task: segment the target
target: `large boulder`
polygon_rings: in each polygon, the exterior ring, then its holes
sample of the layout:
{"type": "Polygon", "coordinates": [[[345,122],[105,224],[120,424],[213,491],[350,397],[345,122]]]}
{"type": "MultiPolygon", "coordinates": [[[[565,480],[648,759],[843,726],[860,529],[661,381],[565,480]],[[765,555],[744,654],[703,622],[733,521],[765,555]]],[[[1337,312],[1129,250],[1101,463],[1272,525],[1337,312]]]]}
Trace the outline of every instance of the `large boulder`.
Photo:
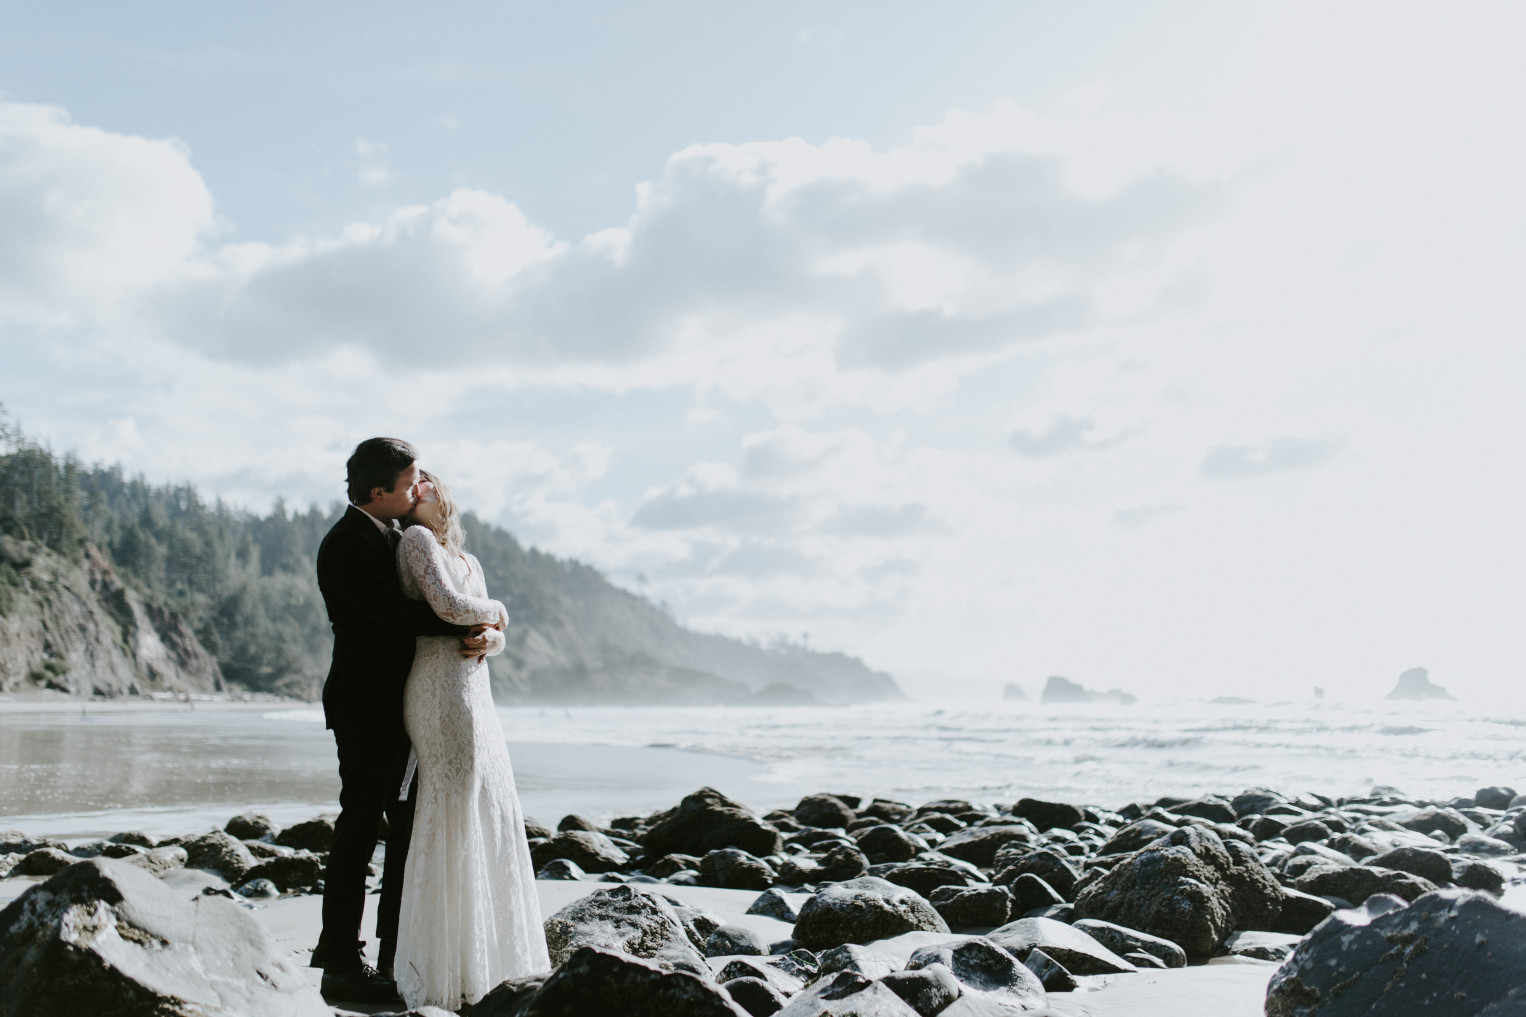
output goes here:
{"type": "Polygon", "coordinates": [[[1312,869],[1294,880],[1295,889],[1308,894],[1325,897],[1335,897],[1354,903],[1361,903],[1374,894],[1392,894],[1410,902],[1438,887],[1422,877],[1400,871],[1366,866],[1331,866],[1312,869]]]}
{"type": "Polygon", "coordinates": [[[1453,881],[1452,863],[1448,856],[1437,850],[1416,846],[1407,845],[1391,849],[1368,860],[1367,864],[1376,867],[1402,871],[1425,879],[1438,886],[1443,886],[1453,881]]]}
{"type": "Polygon", "coordinates": [[[768,863],[740,849],[726,848],[707,853],[701,861],[698,880],[700,885],[720,888],[762,890],[768,889],[774,882],[778,875],[768,863]]]}
{"type": "Polygon", "coordinates": [[[919,1014],[928,1017],[939,1013],[960,996],[962,989],[959,982],[948,968],[943,963],[933,963],[921,968],[904,970],[884,976],[880,981],[919,1014]]]}
{"type": "Polygon", "coordinates": [[[868,858],[871,863],[904,862],[911,860],[929,847],[925,840],[894,825],[888,824],[879,824],[856,831],[853,835],[859,848],[868,858]]]}
{"type": "Polygon", "coordinates": [[[323,815],[294,825],[284,829],[274,837],[274,844],[325,854],[331,850],[335,835],[335,816],[323,815]]]}
{"type": "Polygon", "coordinates": [[[232,818],[224,825],[224,831],[240,840],[259,840],[277,833],[280,829],[269,817],[258,813],[245,813],[232,818]]]}
{"type": "Polygon", "coordinates": [[[1073,923],[1073,928],[1085,933],[1119,957],[1134,953],[1144,953],[1158,959],[1165,968],[1186,967],[1187,957],[1181,947],[1172,941],[1096,919],[1082,919],[1073,923]]]}
{"type": "Polygon", "coordinates": [[[802,798],[793,811],[794,818],[804,825],[821,828],[845,828],[857,817],[852,809],[837,796],[829,794],[813,794],[802,798]]]}
{"type": "Polygon", "coordinates": [[[257,879],[268,879],[280,890],[284,892],[309,889],[324,876],[324,860],[318,856],[306,850],[262,860],[245,874],[242,881],[247,882],[257,879]]]}
{"type": "Polygon", "coordinates": [[[964,994],[1023,1009],[1029,1009],[1044,1005],[1047,999],[1040,980],[1007,950],[985,937],[968,937],[919,948],[912,953],[906,964],[907,970],[918,970],[940,965],[946,967],[960,984],[964,994]]]}
{"type": "Polygon", "coordinates": [[[971,826],[953,834],[938,844],[938,852],[983,867],[991,867],[998,849],[1013,841],[1030,842],[1033,837],[1032,829],[1026,825],[1012,825],[971,826]]]}
{"type": "Polygon", "coordinates": [[[634,1017],[747,1017],[722,988],[706,977],[685,971],[667,971],[658,965],[618,952],[583,945],[572,953],[541,986],[522,1012],[521,1017],[590,1017],[607,1014],[634,1017]]]}
{"type": "Polygon", "coordinates": [[[246,845],[224,831],[217,830],[186,841],[181,845],[187,852],[186,866],[216,872],[231,883],[241,882],[248,872],[256,866],[257,861],[246,845]]]}
{"type": "Polygon", "coordinates": [[[863,944],[913,931],[949,932],[947,924],[927,900],[913,891],[878,878],[866,876],[825,886],[804,903],[794,928],[794,941],[806,949],[821,950],[847,943],[863,944]]]}
{"type": "Polygon", "coordinates": [[[199,1014],[235,1017],[331,1017],[332,1010],[256,919],[231,901],[211,896],[188,900],[141,869],[121,861],[102,857],[76,864],[28,890],[0,912],[0,1012],[9,1017],[46,1017],[68,1013],[120,1017],[141,1014],[199,1014]]]}
{"type": "Polygon", "coordinates": [[[1023,874],[1032,874],[1042,879],[1063,897],[1070,897],[1080,876],[1066,855],[1058,851],[1049,849],[1021,850],[1019,845],[1009,844],[1000,850],[995,860],[999,870],[994,882],[1010,886],[1023,874]]]}
{"type": "Polygon", "coordinates": [[[564,907],[545,920],[544,929],[552,965],[561,965],[582,947],[593,947],[653,960],[668,968],[709,973],[700,952],[709,932],[695,944],[677,911],[666,899],[639,891],[627,883],[597,891],[564,907]]]}
{"type": "Polygon", "coordinates": [[[532,850],[532,864],[538,869],[559,858],[570,860],[585,872],[602,873],[620,870],[629,863],[629,855],[601,832],[578,829],[571,829],[560,832],[532,850]]]}
{"type": "Polygon", "coordinates": [[[967,887],[972,883],[968,873],[945,866],[913,863],[877,868],[874,873],[886,880],[909,888],[930,899],[936,889],[948,886],[967,887]]]}
{"type": "Polygon", "coordinates": [[[648,856],[655,857],[675,852],[702,856],[712,850],[735,847],[760,857],[782,852],[782,840],[778,830],[758,817],[746,806],[727,797],[714,789],[706,787],[686,796],[677,807],[655,817],[655,823],[642,838],[641,842],[648,856]]]}
{"type": "Polygon", "coordinates": [[[951,928],[1000,926],[1008,922],[1012,912],[1013,896],[1005,887],[972,887],[940,886],[933,891],[929,900],[951,928]]]}
{"type": "Polygon", "coordinates": [[[1265,1007],[1267,1017],[1373,1017],[1379,1015],[1421,1013],[1443,1017],[1505,1017],[1526,1011],[1526,914],[1504,908],[1485,895],[1462,890],[1443,890],[1424,895],[1408,907],[1394,907],[1388,900],[1372,908],[1339,911],[1310,935],[1271,977],[1265,1007]]]}
{"type": "Polygon", "coordinates": [[[1281,909],[1282,887],[1250,848],[1235,840],[1226,845],[1213,831],[1191,825],[1177,829],[1124,860],[1076,894],[1075,917],[1103,920],[1174,941],[1193,959],[1210,958],[1233,930],[1274,926],[1281,909]]]}
{"type": "Polygon", "coordinates": [[[1029,821],[1041,832],[1056,828],[1068,829],[1085,820],[1085,813],[1078,807],[1069,803],[1051,802],[1023,797],[1010,809],[1013,814],[1029,821]]]}
{"type": "Polygon", "coordinates": [[[1136,972],[1136,967],[1115,953],[1092,936],[1065,923],[1045,918],[1024,918],[1000,927],[988,934],[989,939],[1021,960],[1025,960],[1032,949],[1039,948],[1075,975],[1094,975],[1136,972]]]}

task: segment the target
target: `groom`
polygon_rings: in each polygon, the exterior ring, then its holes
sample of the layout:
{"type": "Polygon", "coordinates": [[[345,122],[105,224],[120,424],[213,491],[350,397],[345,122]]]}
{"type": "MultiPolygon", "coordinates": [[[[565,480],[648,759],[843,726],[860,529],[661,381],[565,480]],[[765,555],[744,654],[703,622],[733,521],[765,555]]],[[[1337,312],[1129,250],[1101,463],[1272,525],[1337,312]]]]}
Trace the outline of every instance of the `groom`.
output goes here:
{"type": "Polygon", "coordinates": [[[461,636],[463,655],[482,653],[489,639],[439,619],[425,602],[407,599],[402,591],[394,552],[402,532],[395,523],[415,505],[419,480],[416,449],[403,440],[377,437],[361,441],[346,464],[349,506],[321,543],[317,558],[318,582],[334,632],[332,664],[322,693],[327,726],[335,733],[341,782],[340,811],[325,874],[322,932],[310,965],[323,968],[322,990],[325,996],[359,1002],[392,1002],[398,998],[391,970],[396,948],[403,873],[412,826],[414,795],[398,800],[411,746],[403,724],[403,689],[412,664],[417,636],[461,636]],[[364,963],[360,936],[368,871],[384,814],[388,822],[384,870],[376,923],[380,971],[364,963]]]}

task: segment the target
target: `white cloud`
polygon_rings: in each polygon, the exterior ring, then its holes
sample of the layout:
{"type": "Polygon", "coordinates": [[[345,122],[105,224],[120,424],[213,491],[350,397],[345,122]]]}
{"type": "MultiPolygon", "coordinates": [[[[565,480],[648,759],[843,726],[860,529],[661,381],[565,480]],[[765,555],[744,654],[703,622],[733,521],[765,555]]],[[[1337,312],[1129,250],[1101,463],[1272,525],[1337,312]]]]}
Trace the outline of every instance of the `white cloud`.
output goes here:
{"type": "Polygon", "coordinates": [[[1199,473],[1207,480],[1230,480],[1262,477],[1278,473],[1318,469],[1331,461],[1346,443],[1344,438],[1329,435],[1310,438],[1290,436],[1277,437],[1259,445],[1224,445],[1213,448],[1204,456],[1199,473]]]}

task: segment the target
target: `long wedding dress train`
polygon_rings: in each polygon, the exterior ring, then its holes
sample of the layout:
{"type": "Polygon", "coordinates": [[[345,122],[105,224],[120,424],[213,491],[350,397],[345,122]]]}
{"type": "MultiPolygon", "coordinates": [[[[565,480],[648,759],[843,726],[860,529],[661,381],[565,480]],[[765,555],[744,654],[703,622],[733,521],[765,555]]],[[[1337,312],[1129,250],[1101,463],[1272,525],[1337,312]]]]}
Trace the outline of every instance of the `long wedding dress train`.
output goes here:
{"type": "MultiPolygon", "coordinates": [[[[418,761],[418,787],[413,830],[405,871],[395,971],[399,991],[410,1008],[432,1005],[454,1010],[478,1000],[505,979],[550,970],[528,844],[505,739],[491,695],[486,663],[461,657],[454,638],[421,637],[405,690],[404,721],[418,761]]],[[[410,597],[426,599],[441,618],[459,625],[489,624],[507,618],[501,603],[488,599],[480,565],[473,556],[447,556],[426,526],[413,526],[404,533],[398,550],[403,588],[410,597]]]]}

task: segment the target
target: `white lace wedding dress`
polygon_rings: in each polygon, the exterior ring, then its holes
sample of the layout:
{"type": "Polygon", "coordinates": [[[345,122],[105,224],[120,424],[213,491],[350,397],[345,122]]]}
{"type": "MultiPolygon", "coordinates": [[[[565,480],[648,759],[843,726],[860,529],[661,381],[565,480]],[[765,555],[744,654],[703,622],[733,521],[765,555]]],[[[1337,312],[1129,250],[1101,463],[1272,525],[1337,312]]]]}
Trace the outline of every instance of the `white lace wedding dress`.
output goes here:
{"type": "MultiPolygon", "coordinates": [[[[486,663],[460,656],[455,638],[421,636],[405,689],[404,720],[418,760],[418,787],[413,831],[405,871],[395,969],[398,989],[410,1008],[432,1005],[454,1010],[478,1000],[505,979],[545,971],[550,968],[528,845],[505,738],[492,700],[486,663]]],[[[488,599],[480,566],[474,557],[447,556],[427,527],[414,526],[404,532],[398,551],[403,589],[411,597],[426,600],[441,618],[462,626],[507,621],[502,603],[488,599]]]]}

